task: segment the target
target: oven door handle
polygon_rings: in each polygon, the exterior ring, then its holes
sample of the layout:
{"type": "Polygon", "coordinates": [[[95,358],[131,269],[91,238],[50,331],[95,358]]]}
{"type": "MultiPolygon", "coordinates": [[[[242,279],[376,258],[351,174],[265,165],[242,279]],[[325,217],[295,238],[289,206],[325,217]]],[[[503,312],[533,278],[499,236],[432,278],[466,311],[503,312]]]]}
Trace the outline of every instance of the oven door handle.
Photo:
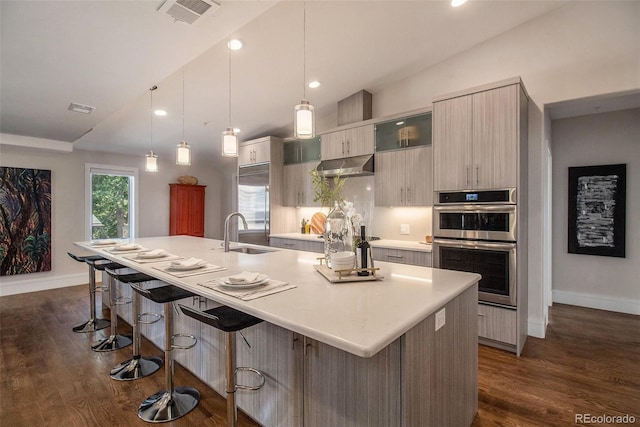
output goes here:
{"type": "Polygon", "coordinates": [[[443,239],[439,239],[437,238],[433,240],[433,244],[448,247],[466,248],[475,249],[490,249],[508,251],[516,248],[516,243],[489,242],[471,241],[466,241],[443,239]]]}
{"type": "Polygon", "coordinates": [[[489,205],[467,204],[462,204],[454,206],[450,205],[446,205],[434,206],[433,210],[437,212],[448,213],[480,213],[495,212],[514,213],[516,210],[516,205],[489,205]]]}

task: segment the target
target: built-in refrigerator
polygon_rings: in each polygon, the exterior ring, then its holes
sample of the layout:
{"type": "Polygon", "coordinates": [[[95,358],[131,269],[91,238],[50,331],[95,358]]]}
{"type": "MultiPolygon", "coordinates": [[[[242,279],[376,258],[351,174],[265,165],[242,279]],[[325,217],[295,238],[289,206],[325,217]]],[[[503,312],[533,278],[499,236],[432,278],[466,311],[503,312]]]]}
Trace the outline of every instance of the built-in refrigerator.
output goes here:
{"type": "Polygon", "coordinates": [[[242,221],[238,221],[238,237],[240,242],[261,245],[268,245],[268,240],[270,225],[269,198],[269,163],[266,164],[243,166],[239,168],[237,192],[238,210],[245,217],[248,226],[248,230],[244,230],[242,221]]]}

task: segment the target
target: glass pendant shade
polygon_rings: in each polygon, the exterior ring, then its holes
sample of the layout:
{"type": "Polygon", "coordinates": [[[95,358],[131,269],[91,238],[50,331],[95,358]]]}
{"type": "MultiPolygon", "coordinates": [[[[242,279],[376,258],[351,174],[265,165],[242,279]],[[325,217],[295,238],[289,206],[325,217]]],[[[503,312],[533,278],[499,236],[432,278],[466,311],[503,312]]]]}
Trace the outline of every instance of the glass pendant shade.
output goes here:
{"type": "Polygon", "coordinates": [[[150,151],[150,152],[146,154],[145,171],[148,172],[158,172],[158,165],[157,161],[158,157],[153,151],[150,151]]]}
{"type": "Polygon", "coordinates": [[[222,156],[231,157],[238,157],[238,139],[235,133],[233,128],[228,128],[222,132],[222,156]]]}
{"type": "Polygon", "coordinates": [[[187,166],[191,165],[191,158],[190,147],[186,141],[182,140],[177,146],[176,151],[176,164],[179,165],[187,165],[187,166]]]}
{"type": "Polygon", "coordinates": [[[303,99],[300,104],[295,106],[294,111],[294,134],[295,138],[304,139],[309,139],[315,137],[315,131],[314,108],[306,99],[303,99]]]}

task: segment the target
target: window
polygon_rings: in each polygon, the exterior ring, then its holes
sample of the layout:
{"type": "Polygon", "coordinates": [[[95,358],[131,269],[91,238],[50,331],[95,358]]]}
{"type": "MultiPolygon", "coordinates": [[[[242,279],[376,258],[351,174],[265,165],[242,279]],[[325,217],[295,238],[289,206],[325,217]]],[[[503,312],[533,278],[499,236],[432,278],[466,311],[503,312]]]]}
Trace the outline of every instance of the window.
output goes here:
{"type": "Polygon", "coordinates": [[[85,232],[87,240],[107,238],[127,238],[136,236],[137,216],[136,218],[137,184],[138,169],[95,164],[85,164],[85,187],[87,194],[85,210],[86,214],[85,221],[85,232]]]}

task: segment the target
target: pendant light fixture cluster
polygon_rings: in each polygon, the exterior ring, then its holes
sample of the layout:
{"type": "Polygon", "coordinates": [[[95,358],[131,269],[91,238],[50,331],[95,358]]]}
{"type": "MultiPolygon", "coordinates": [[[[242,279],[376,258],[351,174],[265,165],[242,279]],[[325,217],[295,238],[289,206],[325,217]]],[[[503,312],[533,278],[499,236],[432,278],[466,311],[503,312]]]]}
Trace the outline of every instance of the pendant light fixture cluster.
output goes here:
{"type": "Polygon", "coordinates": [[[312,139],[315,135],[315,131],[314,108],[306,98],[306,1],[303,5],[303,98],[300,103],[294,107],[294,137],[300,139],[312,139]]]}
{"type": "Polygon", "coordinates": [[[176,164],[190,166],[191,164],[191,148],[185,140],[184,136],[185,126],[184,118],[185,108],[185,91],[184,66],[182,69],[182,98],[183,96],[182,105],[182,138],[181,142],[177,145],[176,150],[176,164]]]}
{"type": "Polygon", "coordinates": [[[242,46],[235,48],[232,47],[232,39],[228,43],[229,50],[228,53],[228,126],[226,130],[222,132],[221,141],[221,154],[225,157],[238,157],[239,152],[238,139],[233,127],[231,125],[231,50],[237,50],[242,46]]]}
{"type": "MultiPolygon", "coordinates": [[[[145,172],[158,173],[158,156],[151,150],[145,155],[145,172]]],[[[151,148],[153,145],[153,91],[157,89],[157,85],[155,85],[149,89],[150,95],[150,142],[151,148]]]]}

